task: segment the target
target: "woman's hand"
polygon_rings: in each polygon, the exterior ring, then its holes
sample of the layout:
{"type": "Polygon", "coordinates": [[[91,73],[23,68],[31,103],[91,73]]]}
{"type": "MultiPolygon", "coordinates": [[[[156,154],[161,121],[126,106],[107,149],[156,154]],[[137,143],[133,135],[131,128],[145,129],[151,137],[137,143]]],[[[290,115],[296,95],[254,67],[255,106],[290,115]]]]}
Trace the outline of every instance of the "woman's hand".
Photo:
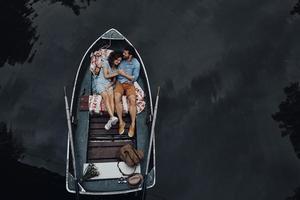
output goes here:
{"type": "Polygon", "coordinates": [[[96,64],[97,67],[102,68],[103,67],[103,63],[102,63],[101,59],[97,59],[96,64]]]}
{"type": "Polygon", "coordinates": [[[100,69],[97,65],[94,70],[94,74],[97,75],[99,75],[100,69]]]}

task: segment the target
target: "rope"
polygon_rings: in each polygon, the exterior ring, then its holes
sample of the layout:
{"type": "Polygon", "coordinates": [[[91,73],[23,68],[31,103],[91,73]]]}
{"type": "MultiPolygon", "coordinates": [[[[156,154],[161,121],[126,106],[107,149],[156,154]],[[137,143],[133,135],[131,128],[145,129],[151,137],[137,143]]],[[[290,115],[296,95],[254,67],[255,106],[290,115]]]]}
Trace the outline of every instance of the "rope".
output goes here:
{"type": "Polygon", "coordinates": [[[134,174],[136,170],[137,166],[135,164],[134,171],[132,173],[128,174],[124,173],[121,169],[119,165],[120,161],[118,161],[117,166],[120,172],[123,176],[130,176],[134,174]]]}

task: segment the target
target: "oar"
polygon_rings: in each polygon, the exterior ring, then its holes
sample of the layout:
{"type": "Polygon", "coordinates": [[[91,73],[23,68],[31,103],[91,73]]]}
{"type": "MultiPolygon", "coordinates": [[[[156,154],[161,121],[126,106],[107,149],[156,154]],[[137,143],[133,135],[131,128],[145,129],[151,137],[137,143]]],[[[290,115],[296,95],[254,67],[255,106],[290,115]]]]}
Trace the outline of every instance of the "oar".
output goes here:
{"type": "Polygon", "coordinates": [[[64,87],[64,94],[65,102],[66,112],[68,127],[68,135],[70,143],[71,149],[72,161],[74,172],[74,174],[75,190],[76,194],[75,199],[78,200],[79,200],[79,184],[77,176],[75,158],[75,153],[73,140],[72,129],[70,117],[70,111],[68,103],[68,100],[66,94],[66,87],[64,87]]]}
{"type": "Polygon", "coordinates": [[[142,200],[144,200],[146,197],[147,184],[148,172],[150,160],[150,156],[151,154],[153,141],[155,128],[156,119],[158,106],[159,95],[160,91],[160,87],[158,87],[158,91],[157,93],[155,105],[154,109],[152,125],[151,124],[151,129],[149,145],[147,157],[146,168],[144,175],[144,180],[142,186],[142,200]]]}

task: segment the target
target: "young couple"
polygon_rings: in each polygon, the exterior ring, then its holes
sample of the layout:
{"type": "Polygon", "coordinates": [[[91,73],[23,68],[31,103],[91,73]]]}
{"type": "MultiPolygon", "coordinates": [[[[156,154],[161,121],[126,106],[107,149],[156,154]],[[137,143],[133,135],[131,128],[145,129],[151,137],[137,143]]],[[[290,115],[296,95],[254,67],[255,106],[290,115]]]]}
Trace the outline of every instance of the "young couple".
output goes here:
{"type": "Polygon", "coordinates": [[[119,52],[115,51],[111,52],[107,60],[96,64],[95,73],[92,77],[92,82],[93,92],[102,96],[104,102],[110,117],[104,128],[108,131],[111,127],[119,122],[119,134],[123,134],[125,130],[125,123],[122,117],[123,107],[121,102],[122,100],[122,95],[125,94],[129,102],[129,111],[131,119],[131,122],[128,133],[129,137],[133,137],[135,132],[136,112],[136,97],[135,88],[133,83],[138,79],[140,70],[140,64],[134,56],[136,52],[132,46],[128,46],[124,48],[123,52],[119,52]],[[117,117],[114,116],[115,111],[116,109],[117,117]]]}

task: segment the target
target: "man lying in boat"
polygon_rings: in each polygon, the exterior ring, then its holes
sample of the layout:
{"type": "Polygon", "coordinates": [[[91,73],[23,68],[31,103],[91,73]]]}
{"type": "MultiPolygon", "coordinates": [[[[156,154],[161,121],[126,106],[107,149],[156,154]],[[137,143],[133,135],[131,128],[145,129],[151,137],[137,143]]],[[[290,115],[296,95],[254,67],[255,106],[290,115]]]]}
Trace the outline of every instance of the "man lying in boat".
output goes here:
{"type": "Polygon", "coordinates": [[[123,55],[123,59],[120,64],[118,68],[118,73],[116,85],[114,90],[115,98],[115,102],[116,110],[119,121],[119,134],[123,134],[125,129],[125,123],[122,117],[122,112],[123,110],[121,101],[123,93],[127,96],[129,103],[129,111],[131,119],[131,124],[129,128],[128,135],[129,137],[133,137],[135,132],[135,123],[137,110],[136,107],[136,94],[135,90],[134,83],[138,79],[140,70],[140,64],[138,60],[134,57],[135,51],[132,46],[128,46],[124,48],[123,55]]]}
{"type": "Polygon", "coordinates": [[[120,63],[122,59],[122,53],[120,52],[111,52],[107,60],[105,60],[97,59],[95,62],[95,66],[94,73],[92,76],[93,82],[92,80],[92,85],[93,93],[101,95],[103,99],[108,113],[110,117],[108,121],[104,126],[106,130],[110,129],[112,125],[114,125],[118,122],[118,118],[114,116],[114,110],[115,106],[114,104],[113,87],[116,81],[116,76],[120,75],[119,74],[117,68],[120,63]]]}

